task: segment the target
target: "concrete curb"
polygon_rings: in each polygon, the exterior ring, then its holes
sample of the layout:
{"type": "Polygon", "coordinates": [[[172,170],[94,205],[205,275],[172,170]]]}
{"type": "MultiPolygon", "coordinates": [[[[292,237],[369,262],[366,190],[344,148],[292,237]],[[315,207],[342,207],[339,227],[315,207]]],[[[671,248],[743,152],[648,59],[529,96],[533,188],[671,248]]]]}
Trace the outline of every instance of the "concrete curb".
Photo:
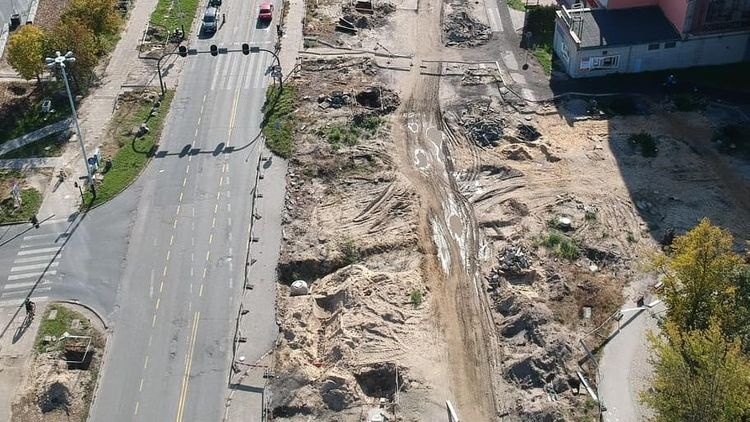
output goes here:
{"type": "Polygon", "coordinates": [[[49,304],[60,303],[79,306],[84,308],[95,315],[97,317],[104,328],[105,331],[109,329],[109,327],[104,319],[96,310],[91,307],[76,300],[53,300],[49,304]]]}

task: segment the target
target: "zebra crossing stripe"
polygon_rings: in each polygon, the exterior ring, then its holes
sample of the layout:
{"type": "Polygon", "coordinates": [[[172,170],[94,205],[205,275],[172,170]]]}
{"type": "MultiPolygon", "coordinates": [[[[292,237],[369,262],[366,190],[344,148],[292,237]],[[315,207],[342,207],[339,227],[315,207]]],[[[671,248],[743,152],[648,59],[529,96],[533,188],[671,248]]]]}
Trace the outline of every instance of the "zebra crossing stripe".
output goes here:
{"type": "Polygon", "coordinates": [[[57,274],[57,270],[50,270],[52,271],[18,274],[11,275],[8,277],[8,281],[21,280],[27,278],[32,278],[36,277],[37,278],[43,275],[53,275],[57,274]]]}
{"type": "Polygon", "coordinates": [[[14,267],[11,267],[11,273],[31,270],[35,270],[47,268],[56,267],[59,265],[59,262],[46,262],[48,263],[43,263],[27,265],[14,267]]]}
{"type": "Polygon", "coordinates": [[[65,248],[57,247],[53,247],[51,248],[44,248],[29,250],[25,250],[19,251],[17,255],[22,256],[29,255],[33,255],[54,252],[61,251],[65,248]]]}

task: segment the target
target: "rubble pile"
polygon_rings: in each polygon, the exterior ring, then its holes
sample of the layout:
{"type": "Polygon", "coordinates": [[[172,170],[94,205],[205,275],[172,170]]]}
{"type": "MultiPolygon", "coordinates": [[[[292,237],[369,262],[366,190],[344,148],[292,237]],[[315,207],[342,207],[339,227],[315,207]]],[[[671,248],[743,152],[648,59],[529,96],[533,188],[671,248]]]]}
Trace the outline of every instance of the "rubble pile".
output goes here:
{"type": "Polygon", "coordinates": [[[388,114],[396,110],[400,102],[398,95],[395,91],[379,86],[374,86],[365,89],[356,94],[355,98],[358,104],[364,107],[375,109],[379,109],[384,114],[388,114]]]}
{"type": "Polygon", "coordinates": [[[447,15],[443,27],[447,46],[470,47],[482,45],[489,41],[492,32],[490,27],[482,23],[465,11],[456,11],[447,15]]]}
{"type": "Polygon", "coordinates": [[[486,147],[497,147],[504,134],[503,128],[504,124],[503,119],[496,117],[495,113],[485,116],[481,116],[473,114],[468,114],[464,116],[460,122],[466,129],[466,134],[469,139],[479,146],[486,147]]]}
{"type": "Polygon", "coordinates": [[[355,28],[360,29],[366,29],[382,27],[387,23],[388,16],[396,10],[395,5],[388,3],[384,3],[373,6],[372,2],[359,0],[355,5],[348,3],[342,7],[343,19],[345,20],[355,28]]]}

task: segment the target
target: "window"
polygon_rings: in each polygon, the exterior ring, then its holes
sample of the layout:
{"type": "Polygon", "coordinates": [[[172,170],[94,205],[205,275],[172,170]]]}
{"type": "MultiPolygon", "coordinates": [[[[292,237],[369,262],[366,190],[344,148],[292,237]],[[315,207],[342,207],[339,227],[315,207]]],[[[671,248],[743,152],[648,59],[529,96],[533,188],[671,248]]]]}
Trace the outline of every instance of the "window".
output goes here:
{"type": "Polygon", "coordinates": [[[660,44],[658,43],[653,43],[648,45],[648,50],[658,50],[660,48],[660,44]]]}
{"type": "Polygon", "coordinates": [[[614,56],[596,57],[590,58],[589,65],[592,70],[597,69],[615,69],[619,67],[619,55],[614,56]]]}
{"type": "Polygon", "coordinates": [[[664,47],[665,49],[670,48],[675,48],[676,44],[676,42],[666,42],[664,45],[664,47]]]}

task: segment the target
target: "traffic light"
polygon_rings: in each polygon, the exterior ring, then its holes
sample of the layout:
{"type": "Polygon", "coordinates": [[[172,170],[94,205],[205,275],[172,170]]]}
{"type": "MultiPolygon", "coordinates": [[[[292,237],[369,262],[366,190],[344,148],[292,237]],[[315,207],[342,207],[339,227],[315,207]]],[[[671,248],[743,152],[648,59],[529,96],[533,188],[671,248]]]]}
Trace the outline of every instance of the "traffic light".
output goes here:
{"type": "Polygon", "coordinates": [[[188,54],[188,50],[186,46],[179,46],[178,52],[181,57],[186,57],[188,54]]]}
{"type": "Polygon", "coordinates": [[[244,55],[248,55],[250,53],[250,49],[249,44],[245,43],[243,43],[242,46],[242,52],[244,55]]]}
{"type": "Polygon", "coordinates": [[[218,47],[215,45],[211,45],[210,48],[210,54],[213,56],[217,56],[218,54],[218,47]]]}

